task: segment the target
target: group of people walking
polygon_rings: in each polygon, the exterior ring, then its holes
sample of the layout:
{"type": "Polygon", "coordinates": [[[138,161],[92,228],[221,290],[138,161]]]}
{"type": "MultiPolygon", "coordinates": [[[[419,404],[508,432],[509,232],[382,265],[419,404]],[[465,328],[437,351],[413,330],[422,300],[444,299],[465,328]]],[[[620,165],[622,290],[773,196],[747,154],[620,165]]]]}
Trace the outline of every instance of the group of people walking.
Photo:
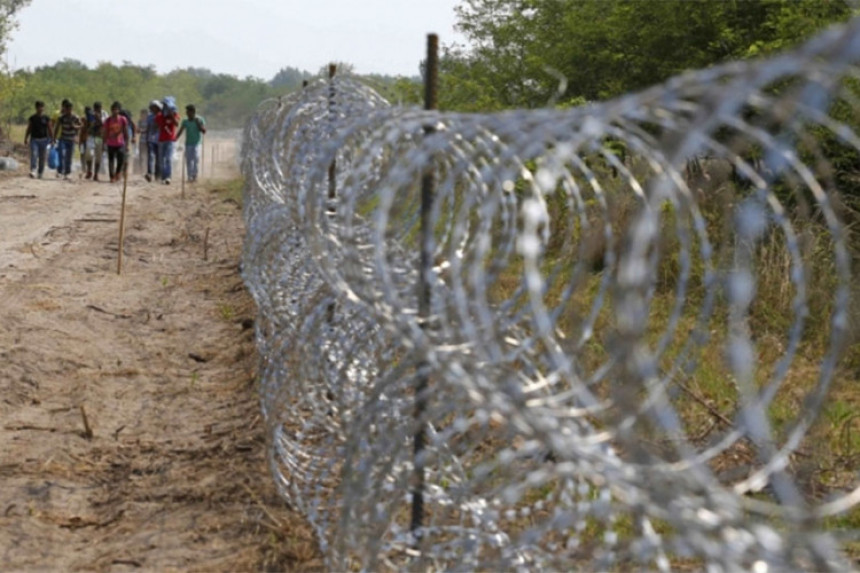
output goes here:
{"type": "Polygon", "coordinates": [[[140,140],[137,162],[139,172],[146,168],[145,179],[170,184],[172,173],[172,160],[176,141],[185,133],[185,159],[189,182],[197,181],[203,135],[206,131],[205,119],[197,115],[195,105],[186,105],[186,119],[180,119],[173,97],[167,97],[163,101],[153,100],[147,110],[141,110],[138,122],[134,122],[129,112],[117,101],[111,104],[109,113],[103,110],[101,102],[95,102],[92,107],[85,107],[83,117],[74,113],[72,101],[63,100],[60,111],[53,117],[46,115],[44,101],[35,101],[35,112],[28,120],[24,143],[30,147],[30,178],[43,178],[50,146],[57,146],[57,177],[70,178],[74,149],[79,148],[82,171],[87,179],[99,181],[103,159],[106,152],[108,173],[111,182],[118,181],[126,170],[133,147],[140,140]]]}

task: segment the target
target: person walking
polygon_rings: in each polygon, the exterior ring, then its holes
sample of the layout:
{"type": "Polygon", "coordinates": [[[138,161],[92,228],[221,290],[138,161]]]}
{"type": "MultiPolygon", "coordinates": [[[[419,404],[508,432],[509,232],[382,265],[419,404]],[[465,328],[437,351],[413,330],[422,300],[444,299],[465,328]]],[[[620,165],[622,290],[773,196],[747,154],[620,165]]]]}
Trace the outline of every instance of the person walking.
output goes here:
{"type": "Polygon", "coordinates": [[[203,117],[196,115],[196,108],[192,103],[186,106],[187,119],[182,120],[177,137],[178,140],[184,132],[186,134],[185,145],[185,154],[186,169],[188,176],[188,182],[194,182],[197,180],[200,160],[200,151],[202,138],[202,134],[206,133],[205,121],[203,117]]]}
{"type": "Polygon", "coordinates": [[[128,121],[125,116],[121,114],[121,106],[118,102],[114,102],[111,106],[111,114],[104,123],[103,132],[103,136],[108,152],[108,168],[111,182],[115,182],[119,180],[122,175],[124,167],[126,151],[126,144],[127,138],[130,128],[128,121]]]}
{"type": "Polygon", "coordinates": [[[28,120],[28,125],[25,133],[24,144],[27,145],[29,140],[30,152],[30,178],[34,178],[38,175],[40,179],[43,177],[45,167],[47,150],[53,131],[53,124],[49,116],[44,113],[45,103],[39,100],[35,102],[35,112],[28,120]]]}
{"type": "Polygon", "coordinates": [[[178,126],[180,122],[175,105],[171,105],[171,103],[166,101],[162,108],[162,112],[156,117],[156,121],[159,127],[159,142],[158,146],[161,165],[161,174],[164,184],[169,185],[172,173],[172,162],[174,146],[178,126]]]}
{"type": "Polygon", "coordinates": [[[77,115],[73,113],[73,104],[67,99],[62,101],[61,113],[56,124],[54,138],[58,144],[60,161],[58,169],[57,176],[61,176],[66,180],[70,179],[73,152],[79,139],[78,135],[83,123],[77,115]]]}
{"type": "Polygon", "coordinates": [[[161,114],[162,104],[157,100],[153,100],[149,106],[149,113],[147,117],[146,131],[142,133],[141,140],[146,140],[147,152],[147,170],[145,178],[148,182],[154,179],[160,180],[161,176],[161,165],[158,154],[160,129],[157,116],[161,114]]]}
{"type": "Polygon", "coordinates": [[[85,106],[82,120],[83,124],[79,134],[78,146],[80,152],[81,172],[82,174],[87,171],[86,160],[86,146],[88,137],[87,130],[87,125],[93,120],[94,116],[91,107],[85,106]]]}
{"type": "Polygon", "coordinates": [[[147,154],[148,148],[147,136],[148,130],[147,125],[148,117],[148,113],[146,109],[141,109],[140,111],[137,125],[139,134],[138,139],[138,147],[134,165],[135,167],[134,171],[138,174],[142,174],[146,173],[147,154]]]}
{"type": "Polygon", "coordinates": [[[55,136],[55,132],[57,128],[62,111],[61,106],[52,114],[51,121],[52,126],[51,141],[49,148],[49,158],[51,153],[50,149],[53,148],[56,152],[56,160],[54,168],[55,170],[55,176],[59,179],[62,175],[60,168],[60,163],[59,159],[60,155],[55,136]]]}
{"type": "Polygon", "coordinates": [[[96,101],[93,105],[93,111],[91,117],[88,117],[84,126],[85,157],[86,173],[86,178],[98,182],[102,160],[104,153],[103,124],[109,115],[103,110],[101,101],[96,101]]]}
{"type": "MultiPolygon", "coordinates": [[[[113,103],[120,106],[120,115],[126,119],[127,126],[126,130],[125,139],[124,162],[123,167],[126,171],[130,166],[133,155],[134,146],[137,141],[137,126],[130,111],[122,107],[117,101],[113,103]]],[[[119,178],[121,174],[116,177],[119,178]]]]}

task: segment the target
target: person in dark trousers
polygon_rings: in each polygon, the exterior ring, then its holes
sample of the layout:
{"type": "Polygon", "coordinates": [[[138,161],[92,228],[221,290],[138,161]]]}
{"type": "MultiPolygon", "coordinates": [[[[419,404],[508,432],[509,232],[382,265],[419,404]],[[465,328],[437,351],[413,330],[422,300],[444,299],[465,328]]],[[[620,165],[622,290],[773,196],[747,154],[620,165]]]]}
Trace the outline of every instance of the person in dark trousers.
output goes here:
{"type": "Polygon", "coordinates": [[[137,124],[138,130],[138,146],[134,164],[135,168],[135,173],[140,174],[146,173],[147,153],[148,149],[147,132],[147,125],[148,111],[145,109],[141,109],[139,115],[137,124]]]}
{"type": "Polygon", "coordinates": [[[180,120],[175,107],[166,101],[162,106],[162,112],[156,116],[156,122],[159,127],[159,157],[161,164],[161,174],[164,184],[170,184],[172,172],[173,151],[180,120]]]}
{"type": "Polygon", "coordinates": [[[35,101],[35,113],[28,120],[28,125],[25,133],[24,144],[30,146],[30,171],[29,176],[34,179],[37,175],[40,180],[43,176],[45,167],[47,150],[53,131],[53,124],[49,116],[44,113],[45,105],[43,101],[35,101]]]}
{"type": "Polygon", "coordinates": [[[131,159],[133,158],[133,146],[137,140],[137,136],[138,128],[131,112],[121,106],[120,113],[127,121],[128,126],[126,131],[125,146],[125,157],[124,168],[127,169],[131,163],[131,159]]]}
{"type": "Polygon", "coordinates": [[[127,138],[130,131],[129,123],[125,116],[121,114],[121,106],[118,102],[114,102],[111,106],[111,114],[104,123],[103,132],[103,136],[108,152],[108,165],[111,183],[119,180],[122,175],[124,167],[127,144],[127,138]]]}
{"type": "MultiPolygon", "coordinates": [[[[87,171],[86,154],[87,132],[87,126],[94,117],[91,107],[85,105],[84,114],[82,118],[83,124],[82,128],[80,131],[78,144],[80,153],[81,170],[83,174],[87,171]]],[[[92,176],[89,173],[88,179],[92,176]]]]}
{"type": "Polygon", "coordinates": [[[73,113],[73,104],[67,99],[62,102],[60,115],[55,128],[54,139],[57,141],[60,160],[57,176],[62,176],[66,180],[70,179],[70,175],[72,166],[72,158],[75,147],[79,139],[79,132],[83,125],[83,123],[79,117],[73,113]]]}
{"type": "Polygon", "coordinates": [[[150,104],[146,125],[147,127],[146,132],[141,135],[141,139],[146,139],[147,151],[147,171],[145,177],[147,181],[157,180],[161,180],[161,166],[159,158],[159,139],[160,129],[158,124],[157,117],[161,112],[162,104],[157,100],[153,100],[150,104]]]}

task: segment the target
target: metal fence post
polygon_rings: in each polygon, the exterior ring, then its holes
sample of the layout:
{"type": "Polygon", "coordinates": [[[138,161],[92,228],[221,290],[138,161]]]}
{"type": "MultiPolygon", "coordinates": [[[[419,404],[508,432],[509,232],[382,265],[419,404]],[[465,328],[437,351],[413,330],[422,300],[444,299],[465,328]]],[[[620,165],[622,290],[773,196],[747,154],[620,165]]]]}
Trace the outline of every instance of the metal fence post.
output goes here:
{"type": "MultiPolygon", "coordinates": [[[[336,122],[336,91],[334,79],[338,67],[333,62],[329,66],[329,86],[328,105],[331,134],[334,134],[336,122]]],[[[328,170],[328,196],[329,204],[327,208],[327,214],[331,217],[336,213],[336,209],[334,205],[334,200],[336,196],[336,159],[333,158],[328,170]]],[[[334,320],[336,307],[335,303],[331,303],[327,309],[327,321],[330,325],[334,320]]]]}
{"type": "MultiPolygon", "coordinates": [[[[422,535],[419,530],[423,526],[424,516],[426,425],[424,418],[426,412],[429,387],[429,364],[425,358],[419,362],[416,379],[414,416],[417,427],[414,439],[414,466],[411,526],[416,545],[420,542],[422,535]]],[[[435,192],[435,175],[431,157],[422,178],[421,191],[420,235],[420,261],[418,295],[418,313],[423,329],[427,329],[431,314],[431,290],[434,243],[432,212],[435,192]]],[[[427,36],[427,57],[425,73],[425,110],[437,110],[437,100],[438,72],[438,37],[435,33],[427,36]]],[[[435,125],[427,124],[424,128],[425,136],[435,133],[435,125]]]]}
{"type": "MultiPolygon", "coordinates": [[[[336,119],[336,90],[334,82],[334,78],[337,70],[336,64],[329,64],[329,98],[328,102],[329,108],[329,119],[333,130],[336,119]]],[[[329,189],[328,190],[328,197],[330,201],[336,198],[336,159],[333,159],[329,167],[328,176],[329,189]]],[[[333,205],[329,205],[329,213],[334,211],[333,205]]]]}

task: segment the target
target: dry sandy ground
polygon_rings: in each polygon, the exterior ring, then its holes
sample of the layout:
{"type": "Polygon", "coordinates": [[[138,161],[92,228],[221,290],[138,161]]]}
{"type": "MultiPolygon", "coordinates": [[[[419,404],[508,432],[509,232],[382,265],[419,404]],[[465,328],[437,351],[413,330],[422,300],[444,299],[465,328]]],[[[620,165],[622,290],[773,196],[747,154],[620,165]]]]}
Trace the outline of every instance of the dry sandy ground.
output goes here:
{"type": "MultiPolygon", "coordinates": [[[[135,175],[129,181],[123,273],[117,276],[117,249],[122,184],[15,177],[0,179],[0,571],[60,570],[200,570],[211,571],[303,569],[316,566],[312,536],[278,499],[267,470],[262,424],[254,389],[253,310],[237,272],[243,232],[239,206],[212,182],[189,186],[182,200],[179,185],[148,184],[135,175]]],[[[225,144],[218,153],[227,161],[234,149],[225,144]]]]}

